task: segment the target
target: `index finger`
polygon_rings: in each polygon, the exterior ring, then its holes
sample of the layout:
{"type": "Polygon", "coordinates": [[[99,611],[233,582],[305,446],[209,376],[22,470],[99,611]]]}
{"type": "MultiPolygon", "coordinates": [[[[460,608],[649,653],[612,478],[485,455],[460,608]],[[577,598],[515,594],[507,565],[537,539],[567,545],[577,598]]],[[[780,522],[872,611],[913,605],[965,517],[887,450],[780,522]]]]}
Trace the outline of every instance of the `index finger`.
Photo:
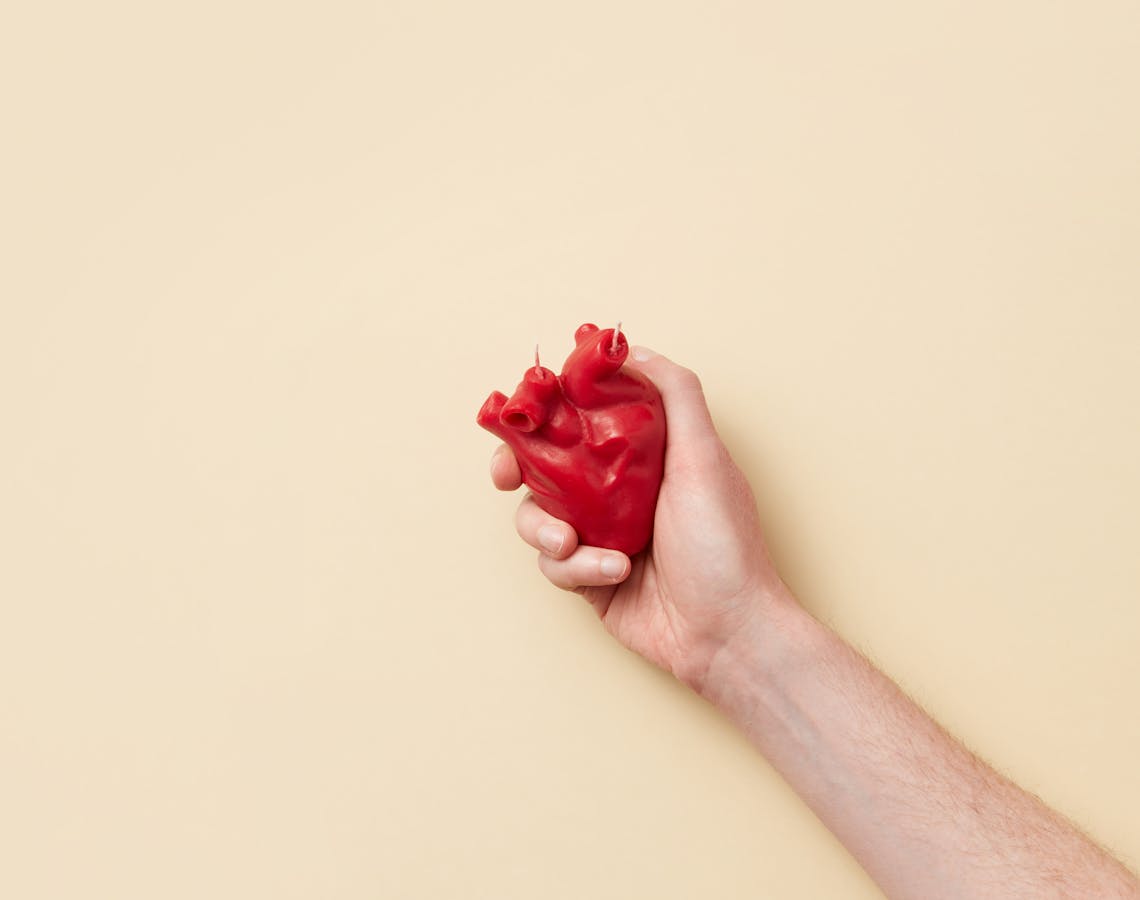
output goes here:
{"type": "Polygon", "coordinates": [[[502,444],[492,455],[490,467],[491,477],[496,488],[503,491],[514,491],[523,484],[522,474],[516,458],[509,446],[502,444]]]}

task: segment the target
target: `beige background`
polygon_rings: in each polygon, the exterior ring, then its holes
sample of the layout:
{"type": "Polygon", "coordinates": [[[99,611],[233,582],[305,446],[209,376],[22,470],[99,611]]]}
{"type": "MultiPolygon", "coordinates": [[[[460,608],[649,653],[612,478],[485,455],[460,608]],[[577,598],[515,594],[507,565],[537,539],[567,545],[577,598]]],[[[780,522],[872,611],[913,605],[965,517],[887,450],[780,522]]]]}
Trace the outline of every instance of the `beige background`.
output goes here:
{"type": "Polygon", "coordinates": [[[578,599],[547,587],[512,529],[515,497],[495,494],[485,472],[494,441],[472,421],[487,392],[515,385],[537,339],[558,363],[582,321],[625,321],[629,335],[700,371],[725,438],[757,487],[777,560],[806,605],[871,655],[970,745],[1135,864],[1140,860],[1140,563],[1140,311],[1140,7],[1130,2],[402,4],[31,4],[3,13],[0,322],[0,895],[30,898],[630,898],[878,896],[876,889],[775,775],[711,709],[610,641],[578,599]]]}

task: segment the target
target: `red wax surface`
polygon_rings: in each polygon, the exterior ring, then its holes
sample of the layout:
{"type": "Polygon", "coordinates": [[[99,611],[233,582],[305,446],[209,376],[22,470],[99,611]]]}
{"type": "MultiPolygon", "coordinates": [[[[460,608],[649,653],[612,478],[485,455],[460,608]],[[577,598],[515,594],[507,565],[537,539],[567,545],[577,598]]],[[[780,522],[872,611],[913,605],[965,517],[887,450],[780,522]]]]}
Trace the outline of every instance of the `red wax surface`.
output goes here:
{"type": "Polygon", "coordinates": [[[479,410],[476,422],[506,442],[514,451],[526,483],[541,508],[576,528],[580,543],[620,550],[631,555],[643,549],[650,539],[657,496],[663,473],[666,427],[663,405],[658,389],[644,376],[623,366],[629,351],[625,335],[584,323],[575,334],[576,347],[564,363],[561,375],[537,365],[529,369],[511,398],[495,390],[479,410]]]}

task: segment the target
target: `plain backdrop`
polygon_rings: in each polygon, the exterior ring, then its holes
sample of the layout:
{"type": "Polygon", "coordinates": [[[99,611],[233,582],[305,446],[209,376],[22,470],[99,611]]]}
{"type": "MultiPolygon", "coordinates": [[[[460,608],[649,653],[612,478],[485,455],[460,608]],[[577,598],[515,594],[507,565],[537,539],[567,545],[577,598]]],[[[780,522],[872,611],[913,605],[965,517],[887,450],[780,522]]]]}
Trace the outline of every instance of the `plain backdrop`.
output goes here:
{"type": "Polygon", "coordinates": [[[755,485],[777,562],[805,605],[869,655],[972,748],[1135,865],[1140,859],[1140,352],[1140,8],[1133,2],[633,2],[111,3],[17,4],[0,20],[0,894],[16,898],[431,898],[872,898],[879,892],[768,766],[702,701],[612,642],[577,597],[549,587],[512,529],[516,496],[496,494],[486,474],[495,440],[473,424],[486,393],[515,386],[539,341],[556,367],[582,322],[623,323],[629,336],[700,372],[721,433],[755,485]]]}

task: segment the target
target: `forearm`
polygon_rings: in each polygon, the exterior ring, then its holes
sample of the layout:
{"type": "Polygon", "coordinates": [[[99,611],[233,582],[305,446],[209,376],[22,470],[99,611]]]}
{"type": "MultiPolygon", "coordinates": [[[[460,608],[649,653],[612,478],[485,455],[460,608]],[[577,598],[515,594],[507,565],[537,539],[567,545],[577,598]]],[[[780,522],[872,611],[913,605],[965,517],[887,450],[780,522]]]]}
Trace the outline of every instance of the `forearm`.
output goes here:
{"type": "Polygon", "coordinates": [[[794,604],[781,605],[780,622],[768,622],[756,634],[724,649],[715,659],[698,689],[731,717],[891,898],[990,897],[1140,897],[1140,886],[1131,874],[1055,812],[992,770],[954,740],[880,672],[844,642],[794,604]]]}

